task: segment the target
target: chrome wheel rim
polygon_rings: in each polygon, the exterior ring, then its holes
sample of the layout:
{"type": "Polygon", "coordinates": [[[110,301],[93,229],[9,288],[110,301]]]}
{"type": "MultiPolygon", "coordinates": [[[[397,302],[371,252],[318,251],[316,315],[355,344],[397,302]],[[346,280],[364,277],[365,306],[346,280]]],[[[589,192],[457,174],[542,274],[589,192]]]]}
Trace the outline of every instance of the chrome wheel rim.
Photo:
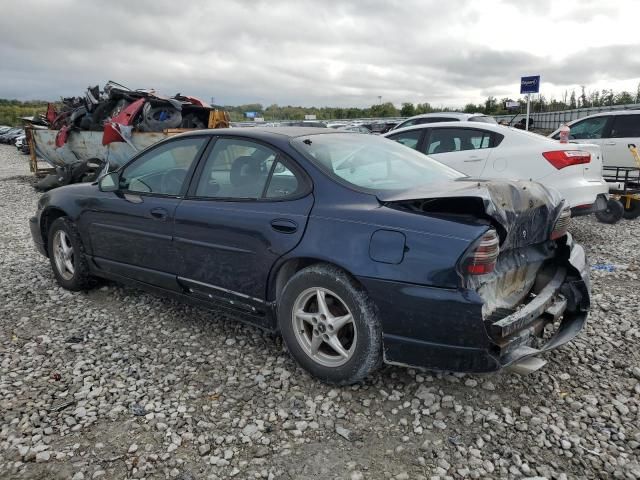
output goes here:
{"type": "Polygon", "coordinates": [[[292,314],[293,325],[296,339],[303,350],[311,359],[321,365],[328,367],[339,367],[349,361],[354,354],[357,342],[357,331],[352,314],[342,299],[336,293],[324,288],[316,287],[305,290],[299,295],[294,303],[292,314]]]}
{"type": "Polygon", "coordinates": [[[58,272],[64,280],[71,280],[73,277],[75,272],[74,263],[74,253],[72,244],[68,235],[62,230],[55,231],[53,242],[53,253],[54,259],[58,272]]]}

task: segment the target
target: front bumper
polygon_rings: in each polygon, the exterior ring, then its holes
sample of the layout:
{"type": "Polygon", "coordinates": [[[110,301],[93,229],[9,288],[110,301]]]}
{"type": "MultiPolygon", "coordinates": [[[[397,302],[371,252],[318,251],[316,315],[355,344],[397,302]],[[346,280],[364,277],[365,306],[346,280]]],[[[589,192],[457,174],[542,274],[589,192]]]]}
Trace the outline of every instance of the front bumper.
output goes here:
{"type": "Polygon", "coordinates": [[[43,239],[39,221],[39,216],[34,216],[29,219],[29,223],[32,239],[35,247],[38,252],[45,256],[48,256],[45,245],[43,239]]]}
{"type": "Polygon", "coordinates": [[[565,344],[573,339],[584,328],[590,303],[589,269],[584,249],[567,236],[565,251],[566,264],[558,267],[553,277],[537,296],[522,308],[490,325],[483,320],[482,311],[483,300],[472,290],[451,290],[363,278],[359,279],[367,290],[378,307],[382,321],[384,358],[387,363],[458,372],[490,372],[519,363],[565,344]],[[560,321],[551,337],[538,347],[532,346],[541,342],[536,336],[548,325],[560,321]]]}

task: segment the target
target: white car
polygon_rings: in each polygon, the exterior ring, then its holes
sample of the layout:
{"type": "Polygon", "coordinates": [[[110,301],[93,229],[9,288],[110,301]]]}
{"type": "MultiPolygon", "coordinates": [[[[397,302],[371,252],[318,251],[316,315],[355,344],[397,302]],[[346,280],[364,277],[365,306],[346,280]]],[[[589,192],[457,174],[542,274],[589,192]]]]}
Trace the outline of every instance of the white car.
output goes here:
{"type": "Polygon", "coordinates": [[[473,178],[486,179],[496,178],[533,180],[554,188],[562,194],[570,207],[574,216],[607,209],[608,185],[602,177],[601,151],[597,145],[585,144],[564,144],[537,134],[500,125],[471,122],[446,122],[410,127],[389,132],[385,136],[417,150],[473,178]]]}
{"type": "Polygon", "coordinates": [[[26,140],[26,135],[23,134],[16,138],[14,144],[18,150],[21,148],[26,140]]]}
{"type": "MultiPolygon", "coordinates": [[[[607,167],[638,167],[628,147],[629,144],[634,144],[640,149],[640,110],[624,110],[599,113],[566,123],[570,128],[569,140],[571,143],[584,141],[601,146],[602,151],[603,165],[607,167]]],[[[550,138],[559,139],[559,129],[549,135],[550,138]]]]}
{"type": "Polygon", "coordinates": [[[472,114],[457,112],[440,112],[436,113],[430,113],[417,115],[409,118],[403,121],[393,128],[392,130],[396,130],[415,125],[434,123],[456,121],[467,121],[484,123],[497,124],[496,120],[492,117],[481,113],[476,113],[472,114]]]}

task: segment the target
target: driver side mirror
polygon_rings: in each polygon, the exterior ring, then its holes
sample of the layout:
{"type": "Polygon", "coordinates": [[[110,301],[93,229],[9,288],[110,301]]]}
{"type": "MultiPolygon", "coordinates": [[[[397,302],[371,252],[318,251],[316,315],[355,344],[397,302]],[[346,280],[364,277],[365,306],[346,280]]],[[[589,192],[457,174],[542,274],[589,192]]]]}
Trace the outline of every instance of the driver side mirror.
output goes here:
{"type": "Polygon", "coordinates": [[[111,192],[119,190],[119,175],[115,172],[111,172],[101,178],[99,182],[99,187],[100,191],[107,192],[111,192]]]}

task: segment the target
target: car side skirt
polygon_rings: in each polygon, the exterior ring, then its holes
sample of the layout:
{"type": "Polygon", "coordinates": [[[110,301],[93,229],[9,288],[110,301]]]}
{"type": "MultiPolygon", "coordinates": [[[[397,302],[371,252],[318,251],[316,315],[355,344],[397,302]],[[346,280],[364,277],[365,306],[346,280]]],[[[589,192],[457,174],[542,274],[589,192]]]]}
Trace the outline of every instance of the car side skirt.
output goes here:
{"type": "MultiPolygon", "coordinates": [[[[140,289],[160,297],[168,297],[187,304],[225,315],[229,315],[231,320],[237,320],[264,329],[273,334],[276,330],[275,304],[265,303],[261,310],[252,311],[245,308],[242,304],[230,302],[225,299],[215,297],[206,299],[195,295],[187,289],[176,289],[172,287],[178,279],[175,275],[163,274],[165,278],[164,287],[129,277],[122,265],[110,265],[114,267],[120,267],[120,271],[116,268],[106,269],[100,267],[105,265],[105,259],[96,259],[89,256],[89,265],[92,276],[102,278],[140,289]]],[[[163,272],[154,272],[153,278],[158,279],[157,275],[163,272]]],[[[118,262],[108,262],[111,264],[118,264],[118,262]]]]}

